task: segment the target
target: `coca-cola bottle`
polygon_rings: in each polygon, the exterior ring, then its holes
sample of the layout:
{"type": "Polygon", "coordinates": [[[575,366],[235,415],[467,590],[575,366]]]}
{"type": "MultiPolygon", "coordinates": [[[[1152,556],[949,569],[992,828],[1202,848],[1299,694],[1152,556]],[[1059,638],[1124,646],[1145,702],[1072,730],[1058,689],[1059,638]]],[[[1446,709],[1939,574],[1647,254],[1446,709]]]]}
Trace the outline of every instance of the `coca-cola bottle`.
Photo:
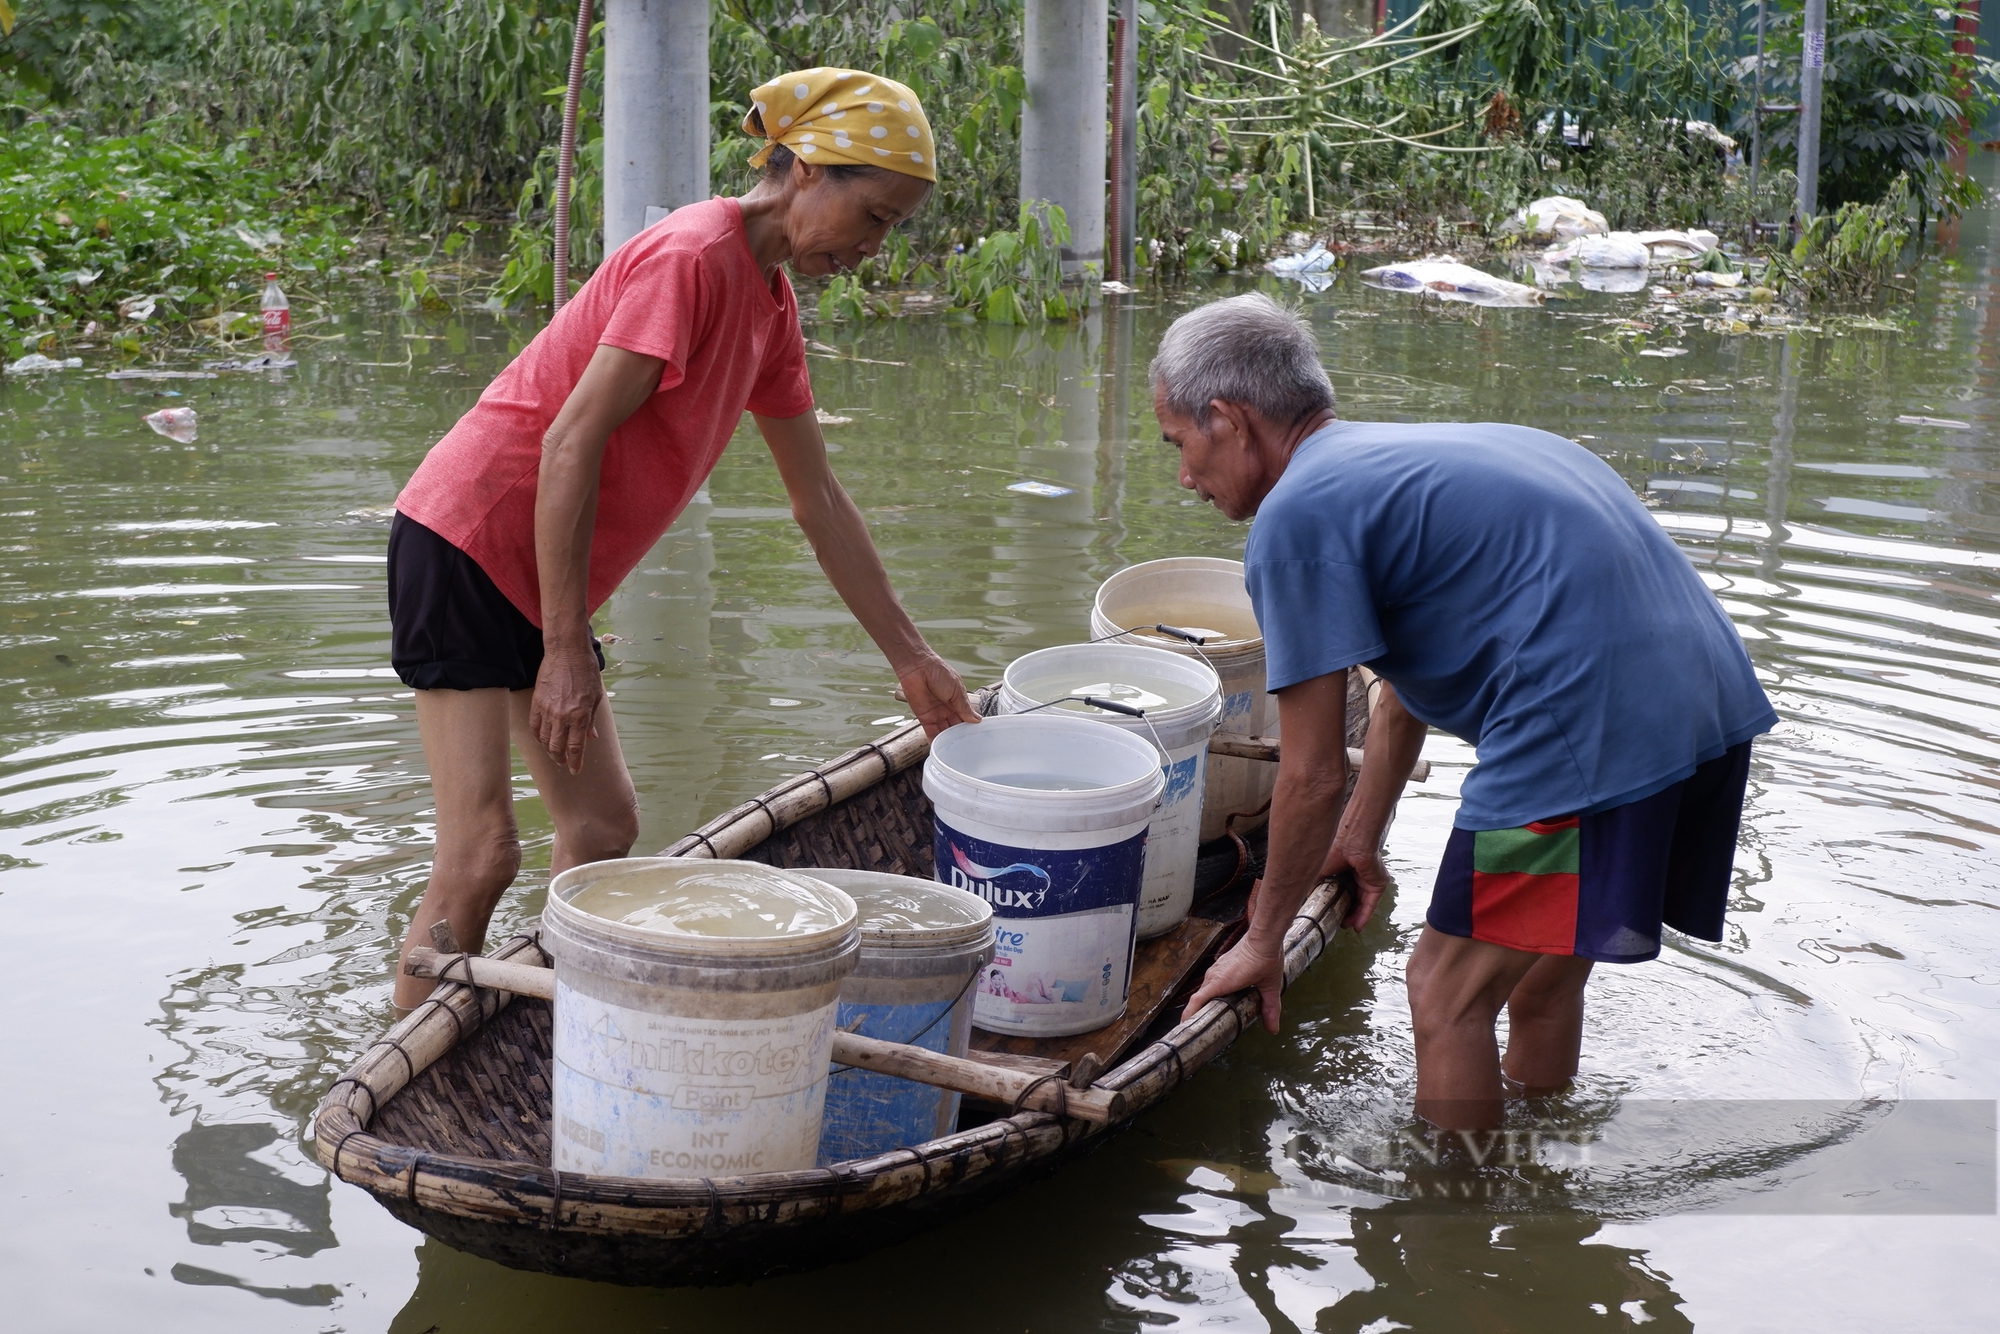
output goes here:
{"type": "Polygon", "coordinates": [[[262,322],[266,348],[275,349],[284,347],[288,338],[290,326],[289,301],[279,285],[277,272],[267,272],[265,276],[266,285],[261,300],[262,322]]]}

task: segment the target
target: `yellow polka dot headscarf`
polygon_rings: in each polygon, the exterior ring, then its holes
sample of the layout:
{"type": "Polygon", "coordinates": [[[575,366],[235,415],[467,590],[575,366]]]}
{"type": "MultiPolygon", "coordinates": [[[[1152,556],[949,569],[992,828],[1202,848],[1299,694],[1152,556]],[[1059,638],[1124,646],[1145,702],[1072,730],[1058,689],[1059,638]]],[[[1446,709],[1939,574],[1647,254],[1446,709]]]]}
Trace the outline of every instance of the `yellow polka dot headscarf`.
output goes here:
{"type": "Polygon", "coordinates": [[[822,67],[787,73],[755,89],[743,130],[769,140],[748,165],[762,168],[775,146],[781,144],[805,161],[816,164],[877,166],[935,183],[935,140],[916,94],[905,85],[879,76],[849,69],[822,67]]]}

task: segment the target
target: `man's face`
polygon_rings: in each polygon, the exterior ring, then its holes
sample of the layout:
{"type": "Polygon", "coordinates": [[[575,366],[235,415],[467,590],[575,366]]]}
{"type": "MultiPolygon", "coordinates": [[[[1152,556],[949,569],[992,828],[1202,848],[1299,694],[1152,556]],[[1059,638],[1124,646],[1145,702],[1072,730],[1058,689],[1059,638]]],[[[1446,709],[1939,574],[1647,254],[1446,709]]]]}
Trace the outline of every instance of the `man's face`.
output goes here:
{"type": "Polygon", "coordinates": [[[1177,447],[1180,457],[1179,483],[1234,521],[1252,517],[1267,487],[1261,485],[1263,469],[1240,416],[1227,405],[1213,405],[1206,427],[1169,407],[1156,390],[1153,407],[1166,441],[1177,447]]]}

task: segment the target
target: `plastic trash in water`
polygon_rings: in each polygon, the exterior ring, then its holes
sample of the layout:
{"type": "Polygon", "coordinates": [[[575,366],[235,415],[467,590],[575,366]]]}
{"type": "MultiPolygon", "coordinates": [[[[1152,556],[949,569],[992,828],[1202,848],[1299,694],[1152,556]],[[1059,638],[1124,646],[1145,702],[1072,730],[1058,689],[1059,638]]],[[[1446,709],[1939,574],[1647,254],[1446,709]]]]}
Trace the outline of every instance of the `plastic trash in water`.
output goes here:
{"type": "Polygon", "coordinates": [[[261,300],[261,320],[266,348],[277,349],[283,347],[290,330],[289,301],[279,285],[277,272],[268,272],[264,275],[266,284],[261,300]]]}
{"type": "Polygon", "coordinates": [[[1719,244],[1719,238],[1715,233],[1702,229],[1684,230],[1657,230],[1629,233],[1633,238],[1648,248],[1654,262],[1681,259],[1699,259],[1714,251],[1719,244]]]}
{"type": "Polygon", "coordinates": [[[1955,419],[1948,419],[1925,415],[1911,414],[1898,415],[1895,420],[1897,424],[1916,425],[1953,430],[1968,431],[1972,429],[1972,423],[1955,419]]]}
{"type": "Polygon", "coordinates": [[[1549,264],[1565,264],[1576,260],[1585,268],[1608,269],[1647,269],[1652,263],[1651,250],[1630,232],[1613,232],[1605,235],[1579,236],[1561,245],[1549,247],[1543,254],[1543,262],[1549,264]]]}
{"type": "Polygon", "coordinates": [[[1006,489],[1013,492],[1050,498],[1055,498],[1073,494],[1072,488],[1039,481],[1023,480],[1009,485],[1006,489]]]}
{"type": "Polygon", "coordinates": [[[1522,306],[1540,304],[1546,300],[1546,294],[1538,289],[1477,270],[1447,255],[1377,266],[1361,273],[1363,281],[1382,288],[1494,306],[1522,306]]]}
{"type": "Polygon", "coordinates": [[[1310,249],[1300,254],[1280,256],[1267,262],[1264,267],[1272,273],[1289,276],[1306,273],[1325,273],[1335,268],[1338,260],[1321,242],[1314,242],[1310,249]]]}
{"type": "Polygon", "coordinates": [[[1535,200],[1516,213],[1513,220],[1533,238],[1551,237],[1559,241],[1573,239],[1579,236],[1605,233],[1610,229],[1604,215],[1590,208],[1580,200],[1558,195],[1535,200]]]}
{"type": "Polygon", "coordinates": [[[30,353],[5,366],[5,372],[9,374],[20,374],[80,368],[83,364],[80,356],[61,359],[50,358],[39,353],[30,353]]]}
{"type": "Polygon", "coordinates": [[[194,408],[177,407],[159,410],[144,417],[146,424],[155,432],[179,443],[194,443],[197,437],[197,416],[194,408]]]}
{"type": "Polygon", "coordinates": [[[298,363],[296,359],[281,352],[268,352],[246,359],[228,359],[201,363],[204,372],[227,371],[238,371],[257,372],[295,368],[298,363]]]}
{"type": "Polygon", "coordinates": [[[1697,271],[1691,275],[1690,282],[1692,286],[1711,288],[1737,288],[1743,284],[1744,275],[1740,272],[1697,271]]]}

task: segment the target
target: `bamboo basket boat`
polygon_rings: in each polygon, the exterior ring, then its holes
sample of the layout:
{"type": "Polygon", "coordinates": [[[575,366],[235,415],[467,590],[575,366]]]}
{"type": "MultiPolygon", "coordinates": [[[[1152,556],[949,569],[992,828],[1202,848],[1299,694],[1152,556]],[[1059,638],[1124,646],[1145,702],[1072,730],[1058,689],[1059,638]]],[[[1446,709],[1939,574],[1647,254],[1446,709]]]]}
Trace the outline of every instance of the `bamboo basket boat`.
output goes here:
{"type": "MultiPolygon", "coordinates": [[[[974,1057],[1016,1071],[1035,1071],[1073,1088],[1112,1095],[1121,1115],[1108,1122],[967,1099],[955,1134],[878,1156],[815,1169],[720,1178],[642,1179],[558,1173],[551,1167],[550,1003],[482,985],[447,982],[364,1053],[331,1087],[314,1116],[315,1153],[333,1175],[367,1190],[396,1217],[453,1247],[520,1269],[633,1285],[662,1286],[739,1282],[844,1260],[907,1236],[1089,1148],[1163,1099],[1259,1021],[1254,992],[1211,1002],[1185,1023],[1177,1013],[1207,963],[1241,931],[1247,895],[1261,861],[1262,832],[1203,845],[1194,913],[1173,932],[1137,946],[1128,1013],[1112,1026],[1074,1037],[1038,1040],[974,1032],[974,1057]]],[[[919,778],[930,743],[914,722],[732,809],[671,846],[663,855],[752,859],[780,866],[838,866],[932,877],[932,818],[919,778]]],[[[1285,936],[1287,984],[1311,966],[1330,942],[1351,901],[1348,885],[1326,882],[1305,901],[1285,936]]],[[[489,959],[547,967],[535,926],[493,950],[489,959]]],[[[1349,746],[1365,734],[1369,690],[1357,673],[1350,677],[1349,746]]]]}

